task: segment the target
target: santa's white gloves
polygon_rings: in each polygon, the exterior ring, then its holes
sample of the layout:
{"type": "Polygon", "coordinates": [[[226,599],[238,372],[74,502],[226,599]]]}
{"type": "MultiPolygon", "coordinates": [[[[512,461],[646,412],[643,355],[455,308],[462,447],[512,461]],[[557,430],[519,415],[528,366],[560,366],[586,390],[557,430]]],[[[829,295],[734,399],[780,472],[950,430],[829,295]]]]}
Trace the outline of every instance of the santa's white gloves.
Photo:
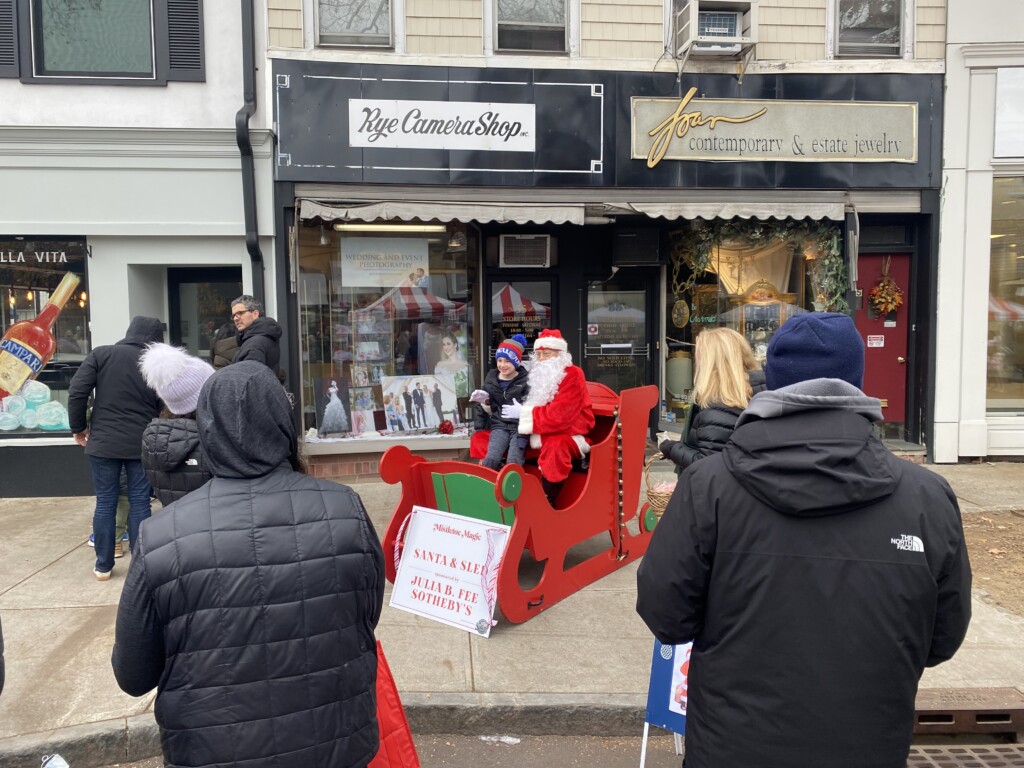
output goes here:
{"type": "Polygon", "coordinates": [[[486,403],[489,399],[488,393],[486,391],[479,389],[475,389],[468,398],[472,402],[481,404],[486,403]]]}
{"type": "Polygon", "coordinates": [[[523,406],[514,397],[512,405],[506,405],[501,408],[501,418],[508,420],[518,420],[523,406]]]}

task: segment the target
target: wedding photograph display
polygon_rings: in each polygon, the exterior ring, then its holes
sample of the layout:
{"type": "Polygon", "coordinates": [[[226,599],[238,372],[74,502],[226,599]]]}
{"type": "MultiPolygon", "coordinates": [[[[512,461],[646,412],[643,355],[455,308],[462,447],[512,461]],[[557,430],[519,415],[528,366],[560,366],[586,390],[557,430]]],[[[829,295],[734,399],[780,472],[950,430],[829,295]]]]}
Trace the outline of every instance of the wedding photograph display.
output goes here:
{"type": "Polygon", "coordinates": [[[352,391],[352,434],[357,435],[376,430],[374,412],[381,410],[374,387],[354,387],[352,391]]]}
{"type": "Polygon", "coordinates": [[[337,437],[345,435],[351,432],[351,420],[348,410],[349,397],[347,381],[342,377],[336,378],[324,378],[317,380],[316,387],[317,396],[316,407],[320,418],[317,433],[319,437],[337,437]]]}
{"type": "Polygon", "coordinates": [[[455,423],[454,416],[458,407],[454,379],[451,374],[382,377],[382,388],[388,431],[405,431],[423,429],[436,429],[444,419],[455,423]]]}

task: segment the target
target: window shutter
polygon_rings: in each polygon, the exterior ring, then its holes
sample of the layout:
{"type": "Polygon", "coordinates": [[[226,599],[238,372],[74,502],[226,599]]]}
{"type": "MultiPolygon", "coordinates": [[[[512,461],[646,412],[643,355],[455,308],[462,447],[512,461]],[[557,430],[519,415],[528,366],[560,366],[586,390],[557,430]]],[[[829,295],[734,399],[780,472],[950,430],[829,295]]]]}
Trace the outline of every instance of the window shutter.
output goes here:
{"type": "Polygon", "coordinates": [[[167,0],[168,58],[169,67],[166,80],[171,81],[205,81],[205,72],[203,50],[203,9],[202,0],[167,0]]]}
{"type": "Polygon", "coordinates": [[[19,77],[19,54],[17,40],[16,0],[0,0],[0,77],[19,77]]]}

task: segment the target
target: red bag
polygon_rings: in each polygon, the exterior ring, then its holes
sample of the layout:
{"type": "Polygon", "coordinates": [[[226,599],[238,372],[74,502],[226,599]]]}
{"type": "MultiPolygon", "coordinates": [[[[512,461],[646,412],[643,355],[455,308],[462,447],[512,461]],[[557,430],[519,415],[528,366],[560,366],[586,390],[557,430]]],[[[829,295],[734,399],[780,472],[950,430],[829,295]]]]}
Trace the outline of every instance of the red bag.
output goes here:
{"type": "Polygon", "coordinates": [[[482,459],[486,457],[489,443],[490,430],[475,430],[471,436],[470,445],[470,458],[475,459],[482,459]]]}
{"type": "Polygon", "coordinates": [[[380,736],[380,744],[378,752],[367,768],[417,768],[421,766],[411,733],[392,674],[385,658],[381,643],[377,641],[378,666],[376,687],[377,701],[377,714],[380,736]]]}

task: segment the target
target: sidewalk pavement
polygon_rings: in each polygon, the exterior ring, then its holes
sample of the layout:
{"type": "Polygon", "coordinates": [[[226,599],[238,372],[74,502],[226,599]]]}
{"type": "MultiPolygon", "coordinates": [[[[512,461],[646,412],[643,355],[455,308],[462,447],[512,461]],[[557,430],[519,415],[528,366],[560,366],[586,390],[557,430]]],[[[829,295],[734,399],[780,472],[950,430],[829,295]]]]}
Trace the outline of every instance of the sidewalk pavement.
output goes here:
{"type": "MultiPolygon", "coordinates": [[[[653,640],[635,611],[635,563],[599,581],[520,626],[502,619],[487,639],[388,607],[390,584],[378,631],[415,733],[612,735],[641,736],[653,640]]],[[[136,699],[119,691],[109,665],[116,610],[130,555],[118,560],[111,581],[100,583],[93,578],[93,550],[87,546],[93,507],[92,497],[0,499],[0,514],[4,523],[4,556],[0,561],[0,612],[6,644],[7,682],[0,703],[0,766],[36,766],[42,755],[58,752],[75,768],[88,768],[158,755],[161,749],[152,711],[155,692],[136,699]]],[[[968,639],[954,659],[925,673],[921,689],[1010,687],[1024,692],[1024,619],[992,606],[976,591],[968,639]]],[[[1024,462],[928,466],[951,481],[965,515],[1024,507],[1024,462]]],[[[378,482],[355,485],[382,536],[400,489],[378,482]]],[[[654,462],[652,482],[672,478],[669,462],[654,462]]]]}

